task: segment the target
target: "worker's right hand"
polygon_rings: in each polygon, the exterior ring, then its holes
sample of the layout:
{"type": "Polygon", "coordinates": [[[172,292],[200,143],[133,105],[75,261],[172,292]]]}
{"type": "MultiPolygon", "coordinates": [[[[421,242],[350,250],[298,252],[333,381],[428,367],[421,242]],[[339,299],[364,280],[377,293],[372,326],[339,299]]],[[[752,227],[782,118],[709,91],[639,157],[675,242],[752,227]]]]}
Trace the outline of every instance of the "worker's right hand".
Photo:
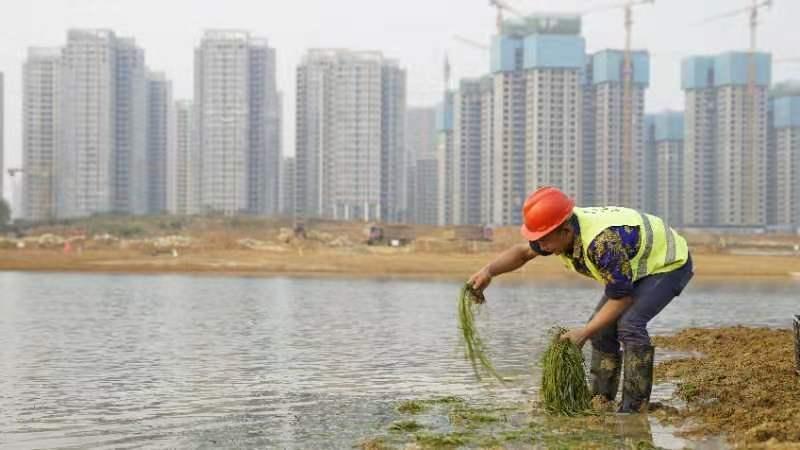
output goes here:
{"type": "Polygon", "coordinates": [[[489,270],[488,265],[471,276],[468,283],[472,286],[475,291],[482,293],[485,288],[488,287],[492,279],[492,275],[489,270]]]}

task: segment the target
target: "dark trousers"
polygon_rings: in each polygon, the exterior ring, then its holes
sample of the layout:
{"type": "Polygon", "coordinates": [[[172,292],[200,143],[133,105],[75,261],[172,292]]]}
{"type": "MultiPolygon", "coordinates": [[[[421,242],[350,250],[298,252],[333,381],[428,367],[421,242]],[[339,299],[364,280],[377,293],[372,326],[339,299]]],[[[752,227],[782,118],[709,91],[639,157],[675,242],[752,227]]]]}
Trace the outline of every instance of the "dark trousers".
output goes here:
{"type": "MultiPolygon", "coordinates": [[[[651,345],[650,338],[646,328],[648,322],[654,317],[677,296],[681,293],[693,276],[693,264],[690,256],[686,263],[680,268],[671,272],[647,276],[634,283],[632,295],[633,302],[617,321],[599,332],[591,338],[592,346],[599,351],[606,353],[617,353],[620,349],[620,343],[624,346],[633,345],[651,345]]],[[[609,299],[603,295],[595,311],[595,315],[609,299]]]]}

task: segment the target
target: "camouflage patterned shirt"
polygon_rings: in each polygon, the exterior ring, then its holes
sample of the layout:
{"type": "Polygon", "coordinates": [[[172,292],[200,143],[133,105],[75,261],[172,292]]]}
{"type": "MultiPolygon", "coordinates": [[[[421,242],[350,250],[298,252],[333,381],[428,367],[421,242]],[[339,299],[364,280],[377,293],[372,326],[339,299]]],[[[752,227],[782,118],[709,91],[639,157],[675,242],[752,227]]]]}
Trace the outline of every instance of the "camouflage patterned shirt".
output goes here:
{"type": "MultiPolygon", "coordinates": [[[[605,294],[608,298],[617,299],[630,295],[633,288],[631,261],[639,250],[639,226],[613,226],[602,231],[588,246],[588,257],[598,270],[605,282],[605,294]]],[[[575,215],[569,220],[575,231],[575,238],[572,251],[564,255],[571,259],[577,271],[582,274],[591,277],[590,271],[585,263],[579,224],[575,215]]],[[[551,254],[543,251],[536,242],[531,241],[530,246],[537,253],[543,256],[551,254]]]]}

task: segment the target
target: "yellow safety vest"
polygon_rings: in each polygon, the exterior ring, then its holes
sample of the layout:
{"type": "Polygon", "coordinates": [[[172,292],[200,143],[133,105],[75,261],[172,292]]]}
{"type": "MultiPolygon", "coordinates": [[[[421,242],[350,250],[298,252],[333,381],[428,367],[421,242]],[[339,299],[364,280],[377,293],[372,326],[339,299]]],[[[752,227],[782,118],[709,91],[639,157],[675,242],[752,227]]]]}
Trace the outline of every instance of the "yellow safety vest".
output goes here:
{"type": "MultiPolygon", "coordinates": [[[[683,266],[688,259],[688,246],[685,239],[674,230],[666,225],[663,220],[655,216],[639,212],[630,208],[616,207],[595,207],[581,208],[577,207],[572,210],[577,218],[580,229],[580,237],[582,241],[584,263],[589,270],[593,278],[600,282],[605,283],[598,269],[588,257],[588,248],[592,241],[605,229],[615,226],[637,226],[639,230],[639,250],[634,258],[630,262],[634,282],[649,275],[670,272],[683,266]]],[[[561,255],[562,260],[569,269],[576,270],[572,260],[565,255],[561,255]]]]}

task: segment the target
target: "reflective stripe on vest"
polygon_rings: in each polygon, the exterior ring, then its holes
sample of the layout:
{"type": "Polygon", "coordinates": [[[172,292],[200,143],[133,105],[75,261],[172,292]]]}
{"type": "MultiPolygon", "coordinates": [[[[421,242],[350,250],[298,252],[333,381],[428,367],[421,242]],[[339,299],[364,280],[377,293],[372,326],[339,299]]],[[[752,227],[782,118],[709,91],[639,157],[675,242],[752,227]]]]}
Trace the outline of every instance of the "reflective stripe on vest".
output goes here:
{"type": "MultiPolygon", "coordinates": [[[[688,260],[688,246],[684,238],[667,225],[662,219],[627,208],[617,207],[594,207],[592,208],[577,208],[573,210],[578,219],[585,266],[589,269],[593,278],[603,283],[606,283],[596,266],[588,257],[588,249],[590,244],[601,232],[610,227],[619,226],[637,226],[639,230],[639,249],[636,255],[630,261],[633,279],[635,281],[652,274],[669,272],[681,267],[688,260]]],[[[570,259],[563,255],[562,259],[568,268],[576,270],[570,259]]]]}

